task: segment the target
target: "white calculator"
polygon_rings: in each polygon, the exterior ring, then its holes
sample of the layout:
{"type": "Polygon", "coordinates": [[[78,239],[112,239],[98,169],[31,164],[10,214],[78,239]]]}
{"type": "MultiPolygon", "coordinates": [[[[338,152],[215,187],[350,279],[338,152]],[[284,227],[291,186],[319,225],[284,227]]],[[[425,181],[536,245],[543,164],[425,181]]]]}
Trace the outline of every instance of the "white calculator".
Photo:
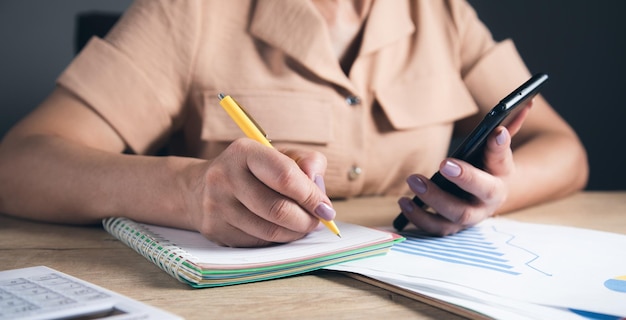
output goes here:
{"type": "Polygon", "coordinates": [[[0,271],[0,320],[11,319],[136,319],[183,319],[172,314],[71,276],[50,268],[42,266],[28,268],[0,271]]]}

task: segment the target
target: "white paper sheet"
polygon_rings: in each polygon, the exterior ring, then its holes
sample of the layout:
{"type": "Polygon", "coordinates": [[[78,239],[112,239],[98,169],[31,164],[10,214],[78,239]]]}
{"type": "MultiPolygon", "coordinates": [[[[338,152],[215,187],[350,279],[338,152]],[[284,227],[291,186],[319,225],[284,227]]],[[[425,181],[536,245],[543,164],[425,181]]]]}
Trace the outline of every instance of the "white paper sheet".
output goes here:
{"type": "Polygon", "coordinates": [[[403,234],[408,240],[394,246],[388,255],[349,263],[327,269],[349,271],[372,277],[417,292],[436,294],[438,298],[465,302],[473,307],[484,306],[483,311],[529,310],[529,305],[537,306],[527,317],[553,319],[555,312],[577,318],[576,312],[589,312],[626,318],[626,236],[589,230],[558,226],[522,223],[502,218],[488,219],[475,227],[449,237],[424,237],[417,234],[403,234]]]}

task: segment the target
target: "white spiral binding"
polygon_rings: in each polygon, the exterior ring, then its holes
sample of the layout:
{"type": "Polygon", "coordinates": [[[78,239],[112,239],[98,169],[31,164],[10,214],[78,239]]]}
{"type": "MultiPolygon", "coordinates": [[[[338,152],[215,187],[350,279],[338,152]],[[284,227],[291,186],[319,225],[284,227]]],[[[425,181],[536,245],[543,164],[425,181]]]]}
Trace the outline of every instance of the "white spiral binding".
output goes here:
{"type": "Polygon", "coordinates": [[[183,264],[187,261],[193,263],[193,256],[161,236],[137,223],[127,218],[115,217],[111,218],[107,218],[102,221],[104,229],[127,245],[166,272],[181,282],[186,283],[190,281],[186,280],[182,275],[183,264]]]}

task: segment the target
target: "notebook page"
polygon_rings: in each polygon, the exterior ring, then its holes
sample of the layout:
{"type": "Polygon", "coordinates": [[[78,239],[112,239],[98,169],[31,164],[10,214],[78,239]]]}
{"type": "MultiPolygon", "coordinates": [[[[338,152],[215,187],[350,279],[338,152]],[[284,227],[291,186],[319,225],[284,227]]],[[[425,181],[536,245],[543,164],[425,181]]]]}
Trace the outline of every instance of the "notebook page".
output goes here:
{"type": "Polygon", "coordinates": [[[295,261],[315,258],[349,250],[368,247],[374,244],[390,241],[394,236],[390,233],[352,224],[337,222],[338,227],[340,228],[342,237],[338,237],[323,227],[319,227],[302,239],[289,243],[259,248],[233,248],[220,246],[207,239],[198,232],[148,225],[143,226],[160,238],[169,240],[173,244],[184,250],[192,256],[190,260],[199,265],[206,267],[214,266],[221,269],[262,267],[263,266],[288,263],[295,261]]]}

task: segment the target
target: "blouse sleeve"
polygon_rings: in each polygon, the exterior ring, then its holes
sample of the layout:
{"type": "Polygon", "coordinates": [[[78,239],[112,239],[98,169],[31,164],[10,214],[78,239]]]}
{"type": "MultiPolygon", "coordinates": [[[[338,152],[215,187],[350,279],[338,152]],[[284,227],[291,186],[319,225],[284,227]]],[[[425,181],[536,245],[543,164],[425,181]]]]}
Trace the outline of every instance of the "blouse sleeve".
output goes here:
{"type": "Polygon", "coordinates": [[[459,54],[462,66],[461,73],[466,86],[479,107],[484,112],[488,110],[510,92],[530,78],[530,73],[524,62],[520,56],[512,40],[508,39],[501,42],[495,42],[490,32],[470,5],[464,1],[451,0],[449,3],[453,17],[456,22],[460,39],[459,54]]]}
{"type": "Polygon", "coordinates": [[[198,38],[200,5],[198,1],[154,0],[139,0],[131,5],[119,21],[104,39],[94,37],[60,76],[57,80],[57,84],[69,90],[97,112],[102,117],[119,133],[133,151],[140,153],[150,153],[172,132],[182,116],[192,72],[198,38]]]}

